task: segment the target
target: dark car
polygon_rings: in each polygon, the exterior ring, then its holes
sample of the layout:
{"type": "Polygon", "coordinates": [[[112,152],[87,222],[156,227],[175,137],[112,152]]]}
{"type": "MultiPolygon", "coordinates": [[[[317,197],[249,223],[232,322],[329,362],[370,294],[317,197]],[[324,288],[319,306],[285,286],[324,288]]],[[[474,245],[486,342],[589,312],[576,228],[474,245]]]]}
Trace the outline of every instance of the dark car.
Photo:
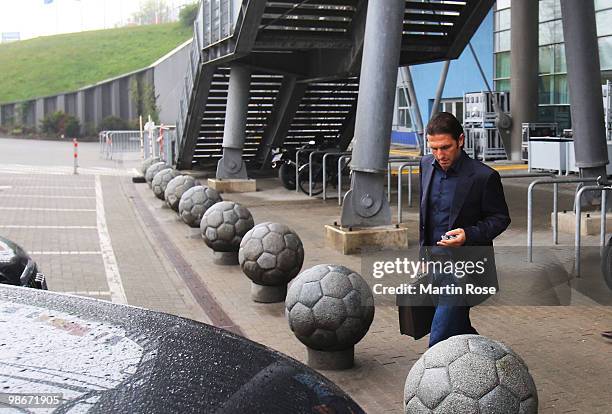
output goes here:
{"type": "Polygon", "coordinates": [[[23,289],[5,285],[0,287],[0,385],[0,411],[4,408],[27,411],[36,408],[55,409],[55,412],[124,413],[307,414],[365,414],[359,405],[330,380],[290,357],[233,333],[205,324],[171,315],[104,301],[33,289],[23,289]]]}
{"type": "Polygon", "coordinates": [[[28,254],[18,245],[10,240],[0,236],[0,283],[34,288],[47,290],[47,286],[45,276],[39,272],[36,264],[28,254]]]}

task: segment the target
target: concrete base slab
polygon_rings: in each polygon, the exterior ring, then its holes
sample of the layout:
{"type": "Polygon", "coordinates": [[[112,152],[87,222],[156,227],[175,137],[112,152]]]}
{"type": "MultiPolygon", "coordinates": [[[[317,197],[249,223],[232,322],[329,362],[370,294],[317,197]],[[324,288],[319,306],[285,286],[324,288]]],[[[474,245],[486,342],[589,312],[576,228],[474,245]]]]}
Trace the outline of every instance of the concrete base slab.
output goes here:
{"type": "Polygon", "coordinates": [[[253,301],[261,303],[275,303],[284,302],[286,297],[287,291],[287,285],[275,286],[269,286],[259,285],[251,281],[251,297],[253,301]]]}
{"type": "MultiPolygon", "coordinates": [[[[600,223],[601,215],[599,210],[595,212],[583,212],[581,215],[581,236],[594,235],[600,235],[600,223]]],[[[576,216],[574,211],[567,212],[558,212],[558,227],[559,231],[571,234],[575,234],[575,224],[576,216]]],[[[612,214],[608,213],[606,216],[606,233],[612,232],[612,214]]],[[[551,215],[551,226],[552,226],[554,219],[552,212],[551,215]]]]}
{"type": "Polygon", "coordinates": [[[311,368],[319,370],[344,370],[352,368],[354,364],[354,347],[340,351],[319,351],[307,347],[307,363],[311,368]]]}
{"type": "Polygon", "coordinates": [[[213,263],[219,265],[228,266],[239,265],[238,256],[238,252],[219,252],[213,251],[213,263]]]}
{"type": "Polygon", "coordinates": [[[224,179],[208,178],[208,186],[213,189],[221,193],[233,193],[256,192],[256,180],[252,179],[224,179]]]}
{"type": "Polygon", "coordinates": [[[367,228],[346,228],[334,225],[325,225],[325,237],[326,245],[346,255],[351,254],[360,253],[363,251],[377,251],[389,249],[399,249],[408,247],[408,229],[400,226],[383,226],[367,228]]]}

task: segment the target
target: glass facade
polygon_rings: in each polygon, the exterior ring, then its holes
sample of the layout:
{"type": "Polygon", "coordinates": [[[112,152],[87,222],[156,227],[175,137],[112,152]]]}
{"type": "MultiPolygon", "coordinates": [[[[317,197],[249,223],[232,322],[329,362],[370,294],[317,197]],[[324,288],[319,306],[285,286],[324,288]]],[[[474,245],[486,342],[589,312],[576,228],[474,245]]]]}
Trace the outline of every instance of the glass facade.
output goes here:
{"type": "MultiPolygon", "coordinates": [[[[561,128],[570,128],[569,103],[569,95],[566,68],[560,1],[556,0],[539,0],[539,77],[539,113],[541,122],[559,122],[561,128]]],[[[496,90],[509,91],[511,79],[510,48],[510,23],[511,9],[509,0],[498,0],[495,8],[494,43],[494,81],[496,90]]],[[[596,19],[602,80],[602,85],[608,80],[612,80],[612,0],[585,0],[594,1],[596,12],[596,19]]]]}

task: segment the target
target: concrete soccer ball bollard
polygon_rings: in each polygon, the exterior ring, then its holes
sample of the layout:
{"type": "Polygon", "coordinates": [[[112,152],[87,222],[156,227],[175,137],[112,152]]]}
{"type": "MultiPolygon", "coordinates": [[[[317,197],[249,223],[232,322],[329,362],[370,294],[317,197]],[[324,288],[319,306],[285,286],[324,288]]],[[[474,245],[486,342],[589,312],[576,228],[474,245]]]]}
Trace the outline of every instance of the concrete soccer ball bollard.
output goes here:
{"type": "Polygon", "coordinates": [[[222,265],[231,265],[238,264],[238,252],[242,238],[254,225],[254,221],[252,216],[248,209],[237,203],[227,201],[223,201],[213,205],[204,214],[201,221],[200,226],[202,236],[206,244],[215,252],[214,257],[214,263],[222,265]]]}
{"type": "Polygon", "coordinates": [[[152,181],[152,189],[156,197],[160,199],[160,200],[164,200],[164,194],[167,186],[170,181],[180,175],[178,171],[171,168],[166,168],[157,173],[154,177],[152,181]]]}
{"type": "Polygon", "coordinates": [[[189,189],[195,186],[198,182],[193,177],[186,175],[179,175],[171,180],[167,185],[164,194],[164,198],[168,206],[173,210],[178,212],[179,203],[183,194],[189,189]]]}
{"type": "Polygon", "coordinates": [[[538,407],[537,389],[524,361],[505,344],[479,335],[458,335],[438,343],[424,353],[411,369],[405,383],[404,399],[405,413],[438,413],[442,414],[461,413],[505,413],[509,414],[518,413],[524,414],[537,413],[538,407]]]}
{"type": "Polygon", "coordinates": [[[285,300],[288,282],[298,274],[302,266],[304,258],[304,251],[302,243],[298,235],[287,226],[283,224],[267,222],[259,224],[245,234],[240,245],[239,254],[239,262],[243,271],[251,280],[251,296],[254,301],[266,303],[281,302],[285,300]]]}
{"type": "Polygon", "coordinates": [[[141,165],[140,170],[143,175],[145,175],[148,168],[152,165],[156,163],[161,162],[161,159],[158,157],[150,157],[143,161],[141,165]]]}
{"type": "Polygon", "coordinates": [[[206,186],[194,186],[186,191],[181,197],[178,208],[178,212],[182,220],[188,225],[193,228],[197,228],[200,226],[201,220],[204,214],[210,207],[219,202],[223,201],[221,197],[217,191],[206,186]]]}
{"type": "Polygon", "coordinates": [[[164,162],[157,162],[152,165],[148,168],[147,169],[145,175],[145,180],[148,184],[150,188],[152,187],[152,183],[153,179],[156,174],[164,169],[171,168],[164,162]]]}
{"type": "Polygon", "coordinates": [[[306,270],[296,277],[288,289],[286,301],[286,315],[291,329],[299,340],[308,347],[308,365],[317,369],[348,369],[354,365],[354,345],[364,337],[373,321],[374,313],[374,299],[370,287],[360,275],[343,266],[322,264],[306,270]]]}

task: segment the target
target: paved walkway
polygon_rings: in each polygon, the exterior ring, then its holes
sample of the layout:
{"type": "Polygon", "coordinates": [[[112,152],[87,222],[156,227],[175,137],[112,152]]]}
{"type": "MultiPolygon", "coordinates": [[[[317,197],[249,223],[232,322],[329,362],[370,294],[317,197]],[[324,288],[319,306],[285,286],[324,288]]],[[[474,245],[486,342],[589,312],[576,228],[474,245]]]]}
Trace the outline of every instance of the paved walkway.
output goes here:
{"type": "MultiPolygon", "coordinates": [[[[200,239],[198,232],[187,227],[155,197],[145,184],[133,184],[127,175],[134,164],[118,164],[97,159],[97,146],[82,146],[91,161],[82,163],[82,175],[75,176],[60,169],[69,166],[70,143],[43,143],[44,151],[20,160],[20,154],[28,154],[31,142],[0,139],[0,233],[15,240],[32,253],[49,279],[50,289],[120,302],[122,288],[127,303],[207,322],[212,321],[305,362],[305,347],[292,335],[285,318],[283,304],[256,304],[250,300],[250,283],[237,267],[221,267],[213,264],[211,252],[200,239]],[[63,145],[67,146],[67,162],[62,164],[63,145]],[[105,216],[101,222],[100,196],[105,216]],[[57,161],[46,164],[46,156],[57,161]],[[112,253],[105,235],[106,227],[112,253]]],[[[519,306],[479,307],[473,310],[473,321],[480,333],[507,343],[526,360],[537,384],[540,398],[540,413],[608,413],[612,404],[612,344],[600,336],[601,331],[612,329],[612,308],[596,304],[575,290],[572,299],[573,306],[523,307],[519,306]]],[[[346,372],[322,372],[349,393],[370,413],[402,413],[403,382],[411,366],[427,348],[426,338],[418,341],[399,335],[395,307],[378,307],[370,332],[356,348],[356,367],[346,372]]],[[[323,201],[275,189],[275,180],[260,180],[258,193],[225,196],[242,203],[250,209],[257,223],[270,220],[289,224],[303,238],[306,254],[304,268],[323,263],[343,264],[357,271],[361,269],[360,256],[342,256],[323,245],[323,226],[339,219],[337,200],[323,201]]],[[[499,246],[525,245],[526,181],[519,179],[505,185],[513,222],[510,228],[499,240],[499,246]]],[[[550,245],[549,215],[552,194],[544,190],[536,193],[536,244],[550,245]]],[[[405,208],[404,218],[412,236],[416,234],[417,210],[405,208]]],[[[560,209],[571,209],[572,188],[561,190],[560,209]]],[[[572,245],[572,236],[561,234],[561,244],[572,245]]],[[[585,240],[585,244],[596,244],[596,236],[585,240]]],[[[564,253],[571,255],[570,247],[564,253]]]]}

